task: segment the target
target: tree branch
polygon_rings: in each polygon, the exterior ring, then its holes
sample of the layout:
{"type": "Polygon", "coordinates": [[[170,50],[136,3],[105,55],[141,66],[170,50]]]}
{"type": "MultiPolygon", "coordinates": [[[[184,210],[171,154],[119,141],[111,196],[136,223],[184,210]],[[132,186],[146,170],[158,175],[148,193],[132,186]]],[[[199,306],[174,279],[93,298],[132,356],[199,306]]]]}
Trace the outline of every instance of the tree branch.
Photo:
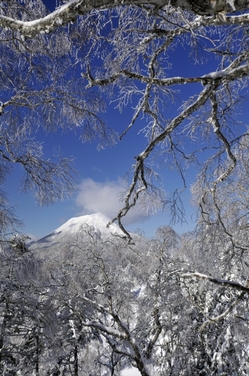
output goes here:
{"type": "Polygon", "coordinates": [[[242,292],[237,299],[235,299],[233,303],[222,313],[219,315],[215,317],[208,317],[208,321],[207,319],[201,326],[199,330],[202,333],[206,326],[207,325],[211,323],[216,323],[220,320],[227,316],[239,302],[244,296],[245,294],[245,292],[242,292]]]}
{"type": "Polygon", "coordinates": [[[107,78],[103,79],[95,79],[87,74],[82,74],[82,78],[87,78],[89,82],[86,88],[89,88],[93,86],[105,86],[110,84],[114,82],[118,79],[123,76],[147,84],[165,87],[168,86],[179,85],[191,83],[204,83],[206,84],[214,81],[215,80],[223,79],[229,81],[245,76],[249,75],[249,64],[247,63],[243,65],[234,67],[240,62],[247,61],[249,54],[243,54],[226,68],[222,70],[218,71],[211,72],[205,75],[197,77],[173,77],[164,79],[146,76],[133,72],[126,70],[121,70],[113,75],[107,78]]]}
{"type": "Polygon", "coordinates": [[[243,291],[244,292],[249,293],[249,287],[243,285],[235,281],[232,281],[218,278],[203,274],[196,272],[192,273],[190,273],[180,274],[180,277],[185,278],[191,278],[195,277],[201,279],[205,279],[213,283],[221,286],[230,287],[235,289],[239,291],[243,291]]]}
{"type": "Polygon", "coordinates": [[[129,233],[125,230],[121,222],[122,217],[124,217],[133,206],[135,206],[141,193],[147,189],[147,183],[144,174],[144,162],[148,157],[156,146],[172,133],[184,119],[188,117],[193,113],[206,102],[212,93],[220,84],[218,79],[214,84],[206,86],[200,94],[196,101],[189,106],[181,112],[178,116],[173,119],[163,132],[160,133],[156,138],[152,140],[143,152],[139,154],[136,158],[136,164],[134,168],[134,173],[133,180],[124,201],[125,203],[123,207],[119,212],[117,216],[112,221],[108,223],[108,226],[117,220],[120,227],[124,232],[130,241],[131,237],[129,233]]]}
{"type": "Polygon", "coordinates": [[[33,37],[41,33],[49,33],[70,22],[74,22],[77,17],[91,12],[93,10],[101,10],[108,9],[120,6],[126,6],[133,5],[158,9],[168,6],[178,7],[184,10],[188,10],[194,13],[204,15],[215,15],[222,13],[224,17],[218,17],[204,22],[215,24],[227,23],[234,24],[248,21],[249,15],[226,17],[226,15],[232,12],[245,11],[249,9],[249,0],[223,0],[211,1],[181,0],[118,0],[114,1],[108,0],[72,0],[59,7],[53,12],[44,17],[30,21],[23,21],[0,15],[0,27],[7,28],[20,33],[28,37],[33,37]]]}

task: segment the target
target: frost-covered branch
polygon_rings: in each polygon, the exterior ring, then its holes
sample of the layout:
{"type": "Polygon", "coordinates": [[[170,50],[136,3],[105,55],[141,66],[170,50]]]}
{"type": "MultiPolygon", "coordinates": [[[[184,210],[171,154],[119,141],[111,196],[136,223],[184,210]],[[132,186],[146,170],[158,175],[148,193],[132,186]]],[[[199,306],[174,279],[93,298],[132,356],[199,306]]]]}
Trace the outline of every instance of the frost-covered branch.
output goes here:
{"type": "Polygon", "coordinates": [[[108,9],[120,6],[124,6],[135,5],[141,7],[155,8],[156,10],[170,5],[177,8],[178,7],[191,11],[197,14],[208,15],[216,15],[222,14],[222,17],[218,17],[213,20],[206,21],[202,20],[201,22],[209,24],[234,24],[248,21],[248,15],[227,17],[225,15],[232,12],[248,10],[249,6],[248,0],[222,0],[197,2],[194,0],[140,0],[122,0],[118,1],[102,0],[71,0],[60,6],[56,10],[49,14],[40,18],[30,21],[24,21],[6,16],[0,14],[0,27],[7,28],[20,33],[28,37],[33,37],[38,34],[43,33],[49,33],[59,28],[60,27],[76,20],[78,16],[84,15],[94,10],[100,10],[108,9]]]}
{"type": "Polygon", "coordinates": [[[181,278],[193,278],[195,277],[200,279],[204,279],[209,281],[213,283],[221,286],[230,287],[236,289],[236,290],[245,292],[249,293],[249,287],[243,285],[235,281],[227,280],[214,277],[204,274],[196,272],[192,273],[185,273],[180,275],[181,278]]]}
{"type": "Polygon", "coordinates": [[[116,218],[113,219],[109,224],[109,225],[115,221],[118,221],[119,225],[128,237],[130,240],[131,238],[128,232],[124,228],[121,222],[122,217],[126,215],[131,208],[135,206],[138,200],[141,193],[142,192],[147,189],[147,185],[148,186],[144,172],[144,163],[146,159],[152,152],[155,147],[166,138],[181,124],[184,119],[188,117],[202,106],[208,99],[212,93],[220,84],[219,80],[213,84],[206,86],[200,94],[196,101],[183,110],[178,116],[173,119],[163,132],[153,139],[142,153],[136,157],[136,163],[134,167],[134,177],[124,201],[124,206],[119,212],[116,218]]]}
{"type": "MultiPolygon", "coordinates": [[[[87,88],[94,86],[103,86],[108,85],[114,82],[118,79],[123,76],[132,79],[140,81],[140,82],[152,85],[156,85],[164,87],[169,86],[196,83],[204,83],[206,84],[215,80],[224,79],[222,80],[232,81],[241,77],[249,75],[249,64],[245,64],[238,67],[234,67],[234,61],[226,68],[222,70],[218,71],[211,72],[205,75],[198,77],[174,77],[165,79],[161,78],[149,77],[126,70],[121,70],[117,73],[109,78],[103,79],[93,79],[93,77],[85,74],[82,74],[83,77],[88,79],[89,81],[87,88]]],[[[245,61],[249,58],[246,54],[237,59],[241,62],[245,61]]],[[[238,61],[235,62],[238,63],[238,61]]]]}
{"type": "Polygon", "coordinates": [[[113,339],[118,338],[116,339],[122,340],[128,343],[133,353],[128,353],[122,350],[119,350],[117,346],[112,345],[113,350],[116,350],[118,354],[127,355],[135,362],[142,376],[149,376],[149,373],[147,372],[143,357],[140,349],[132,335],[129,329],[121,319],[119,315],[113,308],[107,309],[103,306],[84,297],[83,299],[97,308],[101,312],[105,312],[111,318],[113,322],[117,325],[118,329],[116,329],[113,327],[105,325],[99,322],[93,321],[86,322],[82,321],[82,325],[93,328],[97,329],[101,333],[108,339],[108,342],[113,344],[113,339]]]}
{"type": "Polygon", "coordinates": [[[126,335],[125,337],[124,334],[112,327],[100,324],[101,323],[93,322],[82,322],[82,325],[93,328],[97,329],[102,333],[109,336],[118,338],[119,339],[126,339],[126,335]]]}
{"type": "Polygon", "coordinates": [[[234,300],[234,302],[223,312],[219,315],[215,317],[208,317],[208,321],[207,319],[201,326],[199,330],[201,332],[203,332],[205,328],[208,324],[216,323],[226,317],[233,309],[241,300],[244,297],[245,293],[246,292],[242,292],[238,298],[234,300]]]}
{"type": "Polygon", "coordinates": [[[218,184],[225,180],[232,172],[236,165],[237,160],[231,149],[231,145],[223,134],[220,129],[220,126],[218,118],[218,108],[216,95],[213,93],[211,97],[210,96],[212,107],[212,112],[211,121],[213,126],[214,132],[218,137],[224,145],[226,151],[228,156],[231,161],[231,163],[229,167],[214,181],[213,185],[213,189],[215,190],[217,185],[218,184]]]}

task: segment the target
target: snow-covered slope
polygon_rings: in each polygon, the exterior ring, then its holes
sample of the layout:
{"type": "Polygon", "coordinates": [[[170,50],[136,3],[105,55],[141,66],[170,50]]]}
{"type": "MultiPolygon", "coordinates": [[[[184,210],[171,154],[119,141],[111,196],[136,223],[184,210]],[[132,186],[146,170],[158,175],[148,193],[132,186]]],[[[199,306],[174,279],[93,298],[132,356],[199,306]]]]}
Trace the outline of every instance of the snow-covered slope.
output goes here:
{"type": "Polygon", "coordinates": [[[108,238],[114,234],[123,235],[122,231],[119,228],[116,224],[112,224],[107,229],[107,225],[110,219],[104,215],[100,213],[96,213],[94,214],[88,215],[72,218],[51,233],[35,242],[30,245],[30,249],[34,250],[38,250],[56,247],[57,249],[60,244],[63,245],[72,241],[75,237],[79,235],[84,227],[89,226],[97,231],[100,231],[102,238],[108,238]]]}
{"type": "Polygon", "coordinates": [[[53,234],[64,233],[69,233],[71,234],[79,232],[80,228],[85,224],[89,226],[93,226],[97,230],[101,231],[102,236],[109,236],[114,233],[118,233],[120,234],[121,232],[118,226],[114,224],[110,225],[107,229],[107,225],[110,221],[110,219],[104,215],[100,213],[96,213],[94,214],[81,216],[79,217],[72,218],[53,232],[53,234]]]}

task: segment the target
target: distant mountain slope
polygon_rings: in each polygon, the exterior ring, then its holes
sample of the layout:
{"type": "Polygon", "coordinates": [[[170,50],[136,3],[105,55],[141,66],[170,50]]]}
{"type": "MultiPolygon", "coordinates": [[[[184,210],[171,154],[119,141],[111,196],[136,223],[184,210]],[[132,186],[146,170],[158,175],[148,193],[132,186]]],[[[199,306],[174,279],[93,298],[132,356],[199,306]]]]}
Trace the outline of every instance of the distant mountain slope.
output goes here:
{"type": "Polygon", "coordinates": [[[56,246],[57,249],[60,244],[62,246],[71,241],[77,236],[78,236],[83,228],[87,226],[94,228],[96,232],[100,231],[102,238],[108,238],[113,234],[117,234],[123,236],[122,232],[116,224],[109,225],[109,228],[106,227],[110,219],[104,215],[100,213],[93,213],[95,214],[81,216],[72,218],[51,233],[42,238],[37,241],[31,243],[29,248],[32,250],[43,250],[49,248],[53,248],[56,246]]]}
{"type": "Polygon", "coordinates": [[[107,224],[110,222],[110,218],[101,213],[94,213],[94,214],[77,217],[72,218],[53,232],[54,233],[66,232],[72,234],[79,231],[80,227],[84,224],[86,224],[93,227],[101,232],[103,236],[109,236],[113,233],[117,233],[121,234],[122,233],[117,225],[113,224],[108,227],[110,228],[107,228],[107,224]]]}

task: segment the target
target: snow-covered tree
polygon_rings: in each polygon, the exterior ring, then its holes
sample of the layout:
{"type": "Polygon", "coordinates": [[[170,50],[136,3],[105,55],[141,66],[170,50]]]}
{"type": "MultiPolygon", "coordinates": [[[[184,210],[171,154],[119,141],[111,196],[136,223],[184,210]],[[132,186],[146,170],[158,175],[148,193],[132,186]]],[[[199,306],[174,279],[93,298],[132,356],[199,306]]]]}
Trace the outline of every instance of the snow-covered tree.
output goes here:
{"type": "Polygon", "coordinates": [[[128,244],[121,236],[107,237],[92,226],[84,225],[78,232],[74,232],[67,239],[60,231],[63,241],[50,243],[47,238],[43,245],[39,241],[23,253],[8,245],[1,253],[0,347],[0,362],[1,372],[12,375],[19,374],[50,375],[120,375],[126,368],[135,367],[145,376],[167,375],[174,376],[238,374],[245,376],[248,372],[248,289],[247,284],[248,266],[245,259],[242,264],[231,252],[231,246],[224,247],[224,231],[220,228],[213,232],[206,226],[193,233],[180,237],[168,226],[159,228],[156,239],[150,240],[134,235],[134,244],[128,244]]]}
{"type": "Polygon", "coordinates": [[[115,219],[127,237],[131,238],[121,220],[138,201],[149,209],[159,202],[170,210],[174,220],[184,219],[184,208],[181,201],[181,192],[188,187],[187,169],[196,174],[196,182],[192,186],[193,199],[199,210],[197,231],[180,239],[171,228],[159,228],[157,239],[149,242],[136,237],[134,245],[119,237],[107,240],[92,228],[86,228],[66,247],[67,251],[63,256],[60,249],[53,248],[53,255],[41,269],[47,277],[47,284],[37,286],[24,272],[33,256],[22,249],[22,244],[13,239],[9,254],[2,254],[0,364],[4,372],[15,373],[18,366],[25,373],[32,361],[34,372],[89,374],[119,374],[123,368],[133,365],[145,376],[157,373],[173,375],[248,374],[248,302],[248,127],[243,117],[248,99],[248,39],[248,0],[199,1],[195,0],[124,0],[120,1],[98,0],[72,0],[61,3],[49,14],[41,0],[5,1],[0,3],[1,96],[0,177],[0,223],[1,239],[15,219],[4,192],[4,182],[16,163],[24,168],[23,190],[33,189],[38,201],[46,204],[72,193],[74,185],[71,158],[44,158],[37,131],[52,132],[64,127],[79,129],[83,142],[98,136],[101,142],[115,142],[129,136],[135,126],[145,138],[145,147],[136,155],[129,187],[124,197],[124,205],[115,219]],[[126,127],[117,134],[101,118],[101,114],[113,100],[121,113],[128,108],[133,111],[126,127]],[[158,181],[159,164],[179,171],[182,184],[166,197],[158,181]],[[187,71],[192,63],[196,68],[196,74],[187,71]],[[175,64],[180,55],[182,60],[180,68],[175,64]],[[17,341],[16,331],[20,331],[21,342],[17,341]]]}
{"type": "Polygon", "coordinates": [[[18,242],[13,240],[13,247],[9,246],[8,242],[2,245],[0,255],[0,265],[1,269],[0,284],[1,288],[0,293],[0,372],[4,375],[17,375],[17,371],[21,369],[23,375],[32,374],[39,375],[39,354],[44,344],[44,341],[39,333],[44,332],[47,325],[43,319],[43,313],[48,307],[44,308],[46,302],[38,300],[42,297],[44,288],[40,272],[40,265],[38,261],[27,249],[23,242],[21,248],[14,247],[18,242]]]}
{"type": "MultiPolygon", "coordinates": [[[[51,257],[46,259],[44,266],[47,273],[51,275],[51,285],[56,284],[53,295],[57,313],[57,332],[51,348],[50,364],[56,369],[65,372],[74,369],[75,374],[89,373],[105,375],[119,375],[121,371],[132,366],[138,369],[142,375],[179,375],[184,376],[218,374],[226,373],[246,375],[248,371],[247,326],[247,313],[248,309],[247,294],[248,289],[236,262],[227,262],[231,256],[223,246],[224,241],[222,229],[214,235],[209,229],[186,235],[182,239],[168,227],[158,229],[158,239],[148,240],[134,236],[135,245],[128,244],[119,236],[106,239],[94,227],[85,226],[70,239],[52,247],[51,257]]],[[[44,249],[40,257],[45,256],[44,249]]]]}
{"type": "MultiPolygon", "coordinates": [[[[38,128],[51,132],[66,124],[68,128],[82,129],[82,139],[87,140],[96,136],[114,141],[129,136],[130,129],[137,125],[146,140],[146,146],[135,158],[132,179],[124,200],[124,206],[115,219],[122,226],[122,218],[139,200],[149,207],[148,196],[157,196],[163,205],[170,208],[174,219],[182,219],[184,215],[180,194],[187,186],[186,169],[190,167],[199,172],[193,193],[203,218],[207,223],[219,221],[227,232],[220,193],[232,182],[237,202],[244,193],[238,185],[239,178],[246,170],[247,125],[240,122],[239,114],[248,97],[248,2],[244,0],[195,1],[191,0],[117,1],[97,0],[91,1],[73,0],[60,3],[54,11],[49,13],[41,0],[35,2],[14,0],[0,3],[0,13],[2,70],[1,79],[2,94],[1,101],[1,183],[15,162],[24,166],[25,175],[23,189],[34,189],[40,202],[49,203],[72,192],[73,185],[69,159],[42,160],[42,146],[35,137],[38,128]],[[126,128],[122,129],[115,135],[101,119],[100,114],[110,101],[114,101],[121,112],[128,106],[134,109],[126,128]],[[158,173],[158,161],[178,170],[183,183],[172,194],[165,197],[156,180],[158,173]],[[176,55],[182,57],[182,68],[195,64],[197,74],[190,74],[175,67],[176,55]]],[[[3,225],[13,218],[2,190],[1,194],[2,200],[3,225]]]]}

